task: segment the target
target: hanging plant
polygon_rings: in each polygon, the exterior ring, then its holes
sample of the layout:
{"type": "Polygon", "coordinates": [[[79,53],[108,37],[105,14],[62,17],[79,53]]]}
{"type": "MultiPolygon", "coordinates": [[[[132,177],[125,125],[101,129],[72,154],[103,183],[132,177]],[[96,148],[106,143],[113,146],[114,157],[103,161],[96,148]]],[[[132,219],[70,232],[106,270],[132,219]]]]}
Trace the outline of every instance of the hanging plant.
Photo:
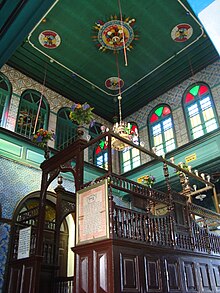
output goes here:
{"type": "Polygon", "coordinates": [[[37,131],[34,135],[32,139],[32,141],[38,145],[39,146],[43,148],[46,146],[47,146],[48,141],[51,140],[51,141],[55,140],[55,133],[53,131],[49,131],[41,128],[42,129],[37,130],[37,131]]]}
{"type": "Polygon", "coordinates": [[[78,103],[74,103],[71,109],[69,116],[70,120],[77,123],[79,125],[90,124],[91,127],[94,122],[93,118],[93,114],[92,112],[94,108],[93,108],[87,103],[82,104],[78,103]]]}

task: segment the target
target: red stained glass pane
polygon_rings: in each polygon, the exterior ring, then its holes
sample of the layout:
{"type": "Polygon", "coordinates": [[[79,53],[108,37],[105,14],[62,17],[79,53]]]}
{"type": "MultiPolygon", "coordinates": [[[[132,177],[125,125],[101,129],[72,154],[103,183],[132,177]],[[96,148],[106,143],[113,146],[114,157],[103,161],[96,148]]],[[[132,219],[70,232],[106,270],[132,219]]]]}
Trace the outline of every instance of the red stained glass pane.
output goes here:
{"type": "Polygon", "coordinates": [[[199,89],[199,93],[197,94],[202,95],[208,92],[208,90],[207,86],[203,85],[201,85],[199,89]]]}
{"type": "Polygon", "coordinates": [[[187,93],[187,94],[185,98],[185,103],[189,103],[190,101],[194,100],[194,96],[190,93],[187,93]]]}
{"type": "Polygon", "coordinates": [[[170,108],[165,106],[163,110],[163,111],[162,115],[165,116],[171,113],[170,109],[168,109],[170,108]]]}
{"type": "Polygon", "coordinates": [[[96,149],[95,153],[96,153],[97,156],[101,151],[101,149],[99,145],[96,149]]]}
{"type": "Polygon", "coordinates": [[[153,113],[150,119],[150,123],[153,123],[158,120],[158,116],[154,113],[153,113]]]}
{"type": "Polygon", "coordinates": [[[134,133],[138,133],[137,126],[136,125],[132,125],[131,130],[132,135],[134,133]]]}

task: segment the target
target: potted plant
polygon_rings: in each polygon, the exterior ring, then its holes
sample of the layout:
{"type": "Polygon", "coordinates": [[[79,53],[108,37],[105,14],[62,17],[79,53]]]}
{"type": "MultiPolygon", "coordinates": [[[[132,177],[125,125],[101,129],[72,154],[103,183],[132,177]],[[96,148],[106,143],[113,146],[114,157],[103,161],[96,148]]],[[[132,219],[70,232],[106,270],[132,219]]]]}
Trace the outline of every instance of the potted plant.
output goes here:
{"type": "Polygon", "coordinates": [[[93,119],[93,114],[92,112],[94,108],[92,108],[86,101],[84,104],[76,103],[75,102],[71,108],[71,110],[69,116],[70,120],[77,123],[77,124],[82,126],[83,125],[92,123],[93,119]]]}
{"type": "Polygon", "coordinates": [[[35,134],[33,136],[32,141],[38,145],[39,146],[43,148],[47,147],[48,141],[51,140],[53,141],[55,138],[55,133],[53,131],[49,131],[42,128],[38,130],[37,130],[35,134]]]}
{"type": "Polygon", "coordinates": [[[70,120],[77,123],[78,124],[77,133],[79,138],[85,138],[87,141],[88,139],[89,135],[85,135],[85,124],[90,124],[90,126],[92,126],[94,122],[93,112],[92,112],[94,108],[90,106],[86,101],[84,104],[76,103],[75,102],[71,108],[71,110],[69,116],[70,120]]]}
{"type": "Polygon", "coordinates": [[[147,186],[150,187],[152,187],[154,184],[156,180],[156,178],[154,176],[150,175],[144,175],[140,177],[137,179],[137,182],[147,186]]]}

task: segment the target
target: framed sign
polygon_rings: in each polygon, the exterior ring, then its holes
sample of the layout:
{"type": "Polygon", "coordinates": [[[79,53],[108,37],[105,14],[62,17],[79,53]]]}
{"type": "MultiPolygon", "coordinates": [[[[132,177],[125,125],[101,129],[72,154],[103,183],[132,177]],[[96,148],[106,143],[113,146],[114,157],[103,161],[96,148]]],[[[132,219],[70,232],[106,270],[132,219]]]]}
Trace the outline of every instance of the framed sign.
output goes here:
{"type": "Polygon", "coordinates": [[[101,182],[84,189],[77,192],[76,196],[76,241],[76,245],[87,243],[91,243],[97,241],[109,238],[109,222],[108,203],[108,199],[107,178],[101,182]]]}
{"type": "Polygon", "coordinates": [[[29,257],[30,253],[30,249],[31,231],[31,225],[30,227],[24,228],[19,231],[19,237],[18,248],[18,252],[17,259],[21,259],[29,257]]]}

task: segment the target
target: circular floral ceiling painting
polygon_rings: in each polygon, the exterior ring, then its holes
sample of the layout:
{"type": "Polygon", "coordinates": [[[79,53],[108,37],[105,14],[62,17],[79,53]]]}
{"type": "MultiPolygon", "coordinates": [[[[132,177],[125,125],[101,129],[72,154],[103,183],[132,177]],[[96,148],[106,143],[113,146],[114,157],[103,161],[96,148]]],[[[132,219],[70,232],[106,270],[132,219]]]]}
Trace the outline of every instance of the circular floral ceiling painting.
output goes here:
{"type": "Polygon", "coordinates": [[[128,17],[122,20],[118,19],[117,16],[112,17],[112,19],[106,22],[99,20],[95,23],[94,30],[96,31],[97,35],[93,36],[94,42],[95,40],[100,51],[107,51],[105,50],[118,51],[124,49],[124,46],[129,51],[132,47],[133,49],[132,43],[133,41],[138,39],[138,35],[134,32],[133,28],[135,21],[135,19],[131,19],[128,17]]]}
{"type": "Polygon", "coordinates": [[[113,90],[118,90],[118,89],[123,87],[124,86],[124,82],[121,78],[117,77],[111,77],[109,78],[105,81],[105,85],[108,89],[113,90]]]}
{"type": "Polygon", "coordinates": [[[188,24],[184,23],[176,25],[173,29],[172,28],[171,35],[172,39],[177,42],[184,42],[188,40],[192,35],[193,34],[193,30],[191,26],[188,24]]]}
{"type": "Polygon", "coordinates": [[[57,48],[60,44],[61,43],[61,39],[59,35],[55,32],[50,30],[46,30],[42,32],[41,32],[39,36],[39,41],[42,46],[49,49],[53,49],[57,48]]]}

